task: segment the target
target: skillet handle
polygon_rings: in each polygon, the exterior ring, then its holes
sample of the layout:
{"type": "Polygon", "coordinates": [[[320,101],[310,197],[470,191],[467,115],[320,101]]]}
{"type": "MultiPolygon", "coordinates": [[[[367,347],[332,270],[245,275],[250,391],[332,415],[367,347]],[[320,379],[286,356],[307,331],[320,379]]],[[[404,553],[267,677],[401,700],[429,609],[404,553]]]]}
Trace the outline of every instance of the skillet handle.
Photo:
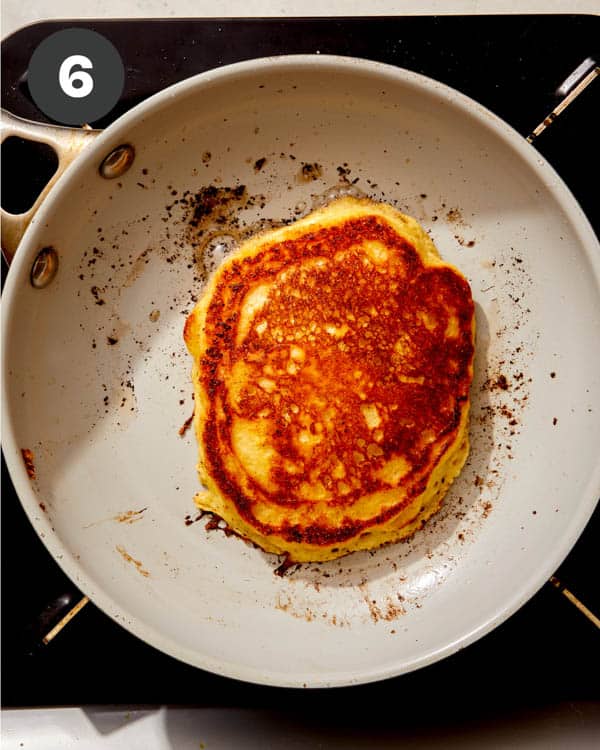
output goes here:
{"type": "Polygon", "coordinates": [[[12,214],[0,208],[0,214],[2,222],[1,235],[2,251],[9,265],[25,231],[42,202],[55,183],[80,152],[103,131],[90,129],[80,129],[40,124],[35,122],[19,118],[2,109],[1,114],[1,143],[11,136],[49,145],[55,152],[58,158],[58,167],[29,210],[20,214],[12,214]]]}

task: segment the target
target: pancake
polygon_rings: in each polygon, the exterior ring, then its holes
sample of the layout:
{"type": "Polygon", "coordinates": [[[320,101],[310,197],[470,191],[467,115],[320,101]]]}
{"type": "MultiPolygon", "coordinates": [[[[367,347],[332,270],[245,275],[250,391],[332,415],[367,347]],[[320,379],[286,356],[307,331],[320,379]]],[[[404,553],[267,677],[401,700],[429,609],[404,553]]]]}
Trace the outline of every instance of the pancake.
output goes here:
{"type": "Polygon", "coordinates": [[[457,269],[442,261],[430,237],[413,219],[384,204],[348,197],[335,201],[292,224],[249,238],[215,271],[185,325],[184,338],[193,360],[192,377],[195,395],[194,425],[199,447],[198,475],[205,488],[196,498],[197,507],[222,517],[234,532],[269,552],[286,555],[289,562],[322,561],[403,539],[417,531],[438,508],[468,456],[468,416],[474,342],[474,308],[469,284],[457,269]]]}

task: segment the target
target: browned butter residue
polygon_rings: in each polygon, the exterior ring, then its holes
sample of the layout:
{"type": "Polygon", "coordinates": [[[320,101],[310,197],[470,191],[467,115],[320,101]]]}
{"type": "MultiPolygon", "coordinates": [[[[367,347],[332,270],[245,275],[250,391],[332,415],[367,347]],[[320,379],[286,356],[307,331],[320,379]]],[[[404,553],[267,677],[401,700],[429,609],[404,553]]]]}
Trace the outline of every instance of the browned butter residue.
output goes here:
{"type": "Polygon", "coordinates": [[[302,163],[302,165],[298,175],[300,182],[308,182],[313,181],[319,179],[322,175],[322,167],[319,163],[316,162],[312,163],[302,163]]]}
{"type": "Polygon", "coordinates": [[[192,414],[186,420],[183,425],[179,428],[178,432],[179,436],[183,437],[191,425],[193,421],[194,416],[194,412],[192,412],[192,414]]]}
{"type": "Polygon", "coordinates": [[[189,514],[188,513],[185,517],[184,522],[186,526],[189,526],[198,521],[203,517],[204,513],[202,510],[200,513],[195,516],[197,517],[191,518],[193,517],[189,514]]]}
{"type": "Polygon", "coordinates": [[[289,614],[298,619],[303,619],[308,622],[315,620],[317,616],[314,611],[307,607],[296,609],[291,598],[287,595],[283,594],[278,594],[275,604],[276,609],[278,609],[289,614]]]}
{"type": "Polygon", "coordinates": [[[147,509],[147,507],[137,510],[130,510],[116,516],[112,519],[120,523],[124,523],[131,524],[136,522],[142,519],[142,515],[147,509]]]}
{"type": "Polygon", "coordinates": [[[149,577],[150,573],[143,568],[143,564],[138,560],[134,558],[121,546],[117,544],[116,549],[123,558],[124,560],[133,564],[141,575],[145,577],[149,577]]]}
{"type": "Polygon", "coordinates": [[[289,554],[285,554],[282,562],[273,570],[274,574],[280,577],[284,577],[289,570],[298,564],[291,560],[289,554]]]}
{"type": "Polygon", "coordinates": [[[377,623],[381,620],[389,622],[402,615],[406,614],[406,610],[400,605],[387,598],[385,603],[378,603],[376,599],[373,599],[365,584],[359,585],[364,601],[368,607],[370,616],[373,622],[377,623]]]}
{"type": "Polygon", "coordinates": [[[21,449],[22,458],[24,462],[28,477],[31,479],[35,479],[36,477],[34,461],[34,456],[33,452],[29,449],[21,449]]]}

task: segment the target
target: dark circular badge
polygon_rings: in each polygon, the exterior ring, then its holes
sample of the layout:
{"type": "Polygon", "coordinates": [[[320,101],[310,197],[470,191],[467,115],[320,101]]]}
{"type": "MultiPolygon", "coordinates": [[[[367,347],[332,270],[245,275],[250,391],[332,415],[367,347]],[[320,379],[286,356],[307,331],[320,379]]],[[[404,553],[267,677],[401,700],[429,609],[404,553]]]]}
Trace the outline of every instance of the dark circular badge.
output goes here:
{"type": "Polygon", "coordinates": [[[73,28],[56,32],[45,39],[35,50],[30,60],[27,79],[30,92],[35,103],[44,114],[60,123],[79,126],[95,122],[111,111],[120,98],[125,80],[124,67],[119,53],[110,41],[96,32],[86,29],[73,28]]]}

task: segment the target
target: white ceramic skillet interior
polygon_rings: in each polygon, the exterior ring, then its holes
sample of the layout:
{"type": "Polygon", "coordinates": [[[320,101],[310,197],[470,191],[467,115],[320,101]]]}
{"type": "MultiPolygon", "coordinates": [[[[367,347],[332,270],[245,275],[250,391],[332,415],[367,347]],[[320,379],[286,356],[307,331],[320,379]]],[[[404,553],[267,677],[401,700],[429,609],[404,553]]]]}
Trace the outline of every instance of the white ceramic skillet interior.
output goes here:
{"type": "Polygon", "coordinates": [[[334,686],[375,680],[413,670],[456,651],[495,627],[531,597],[568,553],[593,510],[598,494],[600,339],[599,259],[597,242],[581,210],[553,170],[523,138],[487,110],[450,88],[405,70],[356,59],[300,56],[250,61],[203,74],[164,91],[122,117],[76,160],[52,191],[26,233],[9,274],[4,296],[4,448],[14,483],[33,526],[67,574],[102,609],[143,640],[192,665],[245,680],[286,686],[334,686]],[[317,195],[336,191],[358,178],[354,188],[416,216],[431,233],[443,256],[468,275],[477,305],[478,340],[472,401],[471,458],[437,518],[410,542],[320,565],[304,565],[283,579],[272,574],[278,560],[234,538],[183,520],[194,512],[196,446],[191,431],[181,438],[177,431],[192,411],[189,363],[182,339],[183,323],[201,286],[194,278],[198,257],[180,204],[166,210],[185,190],[244,184],[253,200],[236,216],[248,225],[261,219],[282,221],[307,211],[317,195]],[[54,282],[44,290],[32,289],[28,275],[37,250],[50,244],[58,251],[61,266],[54,282]],[[102,157],[121,142],[135,145],[135,164],[120,180],[105,181],[97,173],[102,157]],[[33,451],[37,479],[29,480],[20,456],[24,447],[33,451]],[[319,164],[321,176],[312,182],[299,178],[302,163],[319,164]]]}

